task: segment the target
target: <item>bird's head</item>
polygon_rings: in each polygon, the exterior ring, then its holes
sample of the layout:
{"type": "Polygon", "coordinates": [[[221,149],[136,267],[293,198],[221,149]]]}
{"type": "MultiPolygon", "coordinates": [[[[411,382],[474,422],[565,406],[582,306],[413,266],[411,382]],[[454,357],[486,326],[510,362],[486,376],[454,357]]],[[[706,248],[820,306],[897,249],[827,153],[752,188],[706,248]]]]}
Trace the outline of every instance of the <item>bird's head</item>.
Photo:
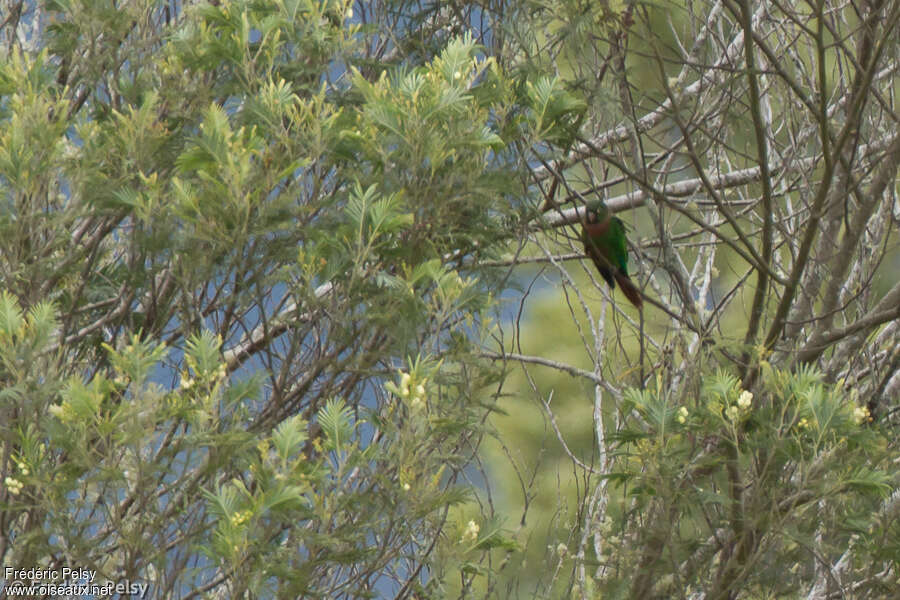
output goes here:
{"type": "Polygon", "coordinates": [[[604,203],[598,201],[589,203],[585,207],[585,223],[589,225],[596,225],[605,221],[608,216],[608,210],[604,203]]]}

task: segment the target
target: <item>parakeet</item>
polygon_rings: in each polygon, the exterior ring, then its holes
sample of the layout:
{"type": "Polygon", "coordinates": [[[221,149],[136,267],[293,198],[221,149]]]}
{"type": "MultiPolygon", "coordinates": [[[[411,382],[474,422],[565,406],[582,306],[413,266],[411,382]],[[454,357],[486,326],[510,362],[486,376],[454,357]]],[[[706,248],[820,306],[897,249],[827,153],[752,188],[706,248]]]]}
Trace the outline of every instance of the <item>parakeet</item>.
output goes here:
{"type": "Polygon", "coordinates": [[[627,270],[627,249],[624,222],[610,213],[606,206],[602,204],[587,207],[582,236],[586,253],[593,261],[604,280],[614,289],[617,282],[628,300],[640,310],[643,303],[640,291],[629,278],[627,270]]]}

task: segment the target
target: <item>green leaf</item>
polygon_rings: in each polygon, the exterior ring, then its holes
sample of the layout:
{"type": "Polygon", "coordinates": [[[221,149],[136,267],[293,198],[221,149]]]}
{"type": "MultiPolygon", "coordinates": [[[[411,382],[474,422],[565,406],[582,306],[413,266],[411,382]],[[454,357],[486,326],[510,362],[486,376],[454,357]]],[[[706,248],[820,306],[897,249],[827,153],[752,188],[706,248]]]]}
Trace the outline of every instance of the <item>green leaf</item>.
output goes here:
{"type": "Polygon", "coordinates": [[[5,290],[0,293],[0,333],[5,337],[11,337],[20,335],[24,332],[25,320],[16,298],[5,290]]]}
{"type": "Polygon", "coordinates": [[[119,351],[104,342],[103,347],[107,352],[111,362],[116,370],[126,375],[139,384],[146,380],[153,368],[164,359],[168,351],[164,343],[154,344],[152,339],[141,339],[140,333],[133,333],[127,345],[119,351]]]}
{"type": "Polygon", "coordinates": [[[317,414],[317,420],[326,438],[327,444],[330,449],[341,449],[349,440],[354,430],[353,415],[353,410],[346,406],[343,400],[332,398],[327,401],[317,414]]]}
{"type": "Polygon", "coordinates": [[[204,330],[200,333],[192,334],[188,339],[185,346],[185,354],[188,362],[196,371],[198,375],[206,375],[211,374],[217,370],[223,364],[220,352],[222,341],[219,337],[208,330],[204,330]]]}
{"type": "Polygon", "coordinates": [[[279,456],[283,461],[287,461],[292,454],[300,450],[301,446],[308,438],[307,427],[308,423],[299,415],[295,415],[279,423],[272,435],[272,441],[279,456]]]}
{"type": "Polygon", "coordinates": [[[877,497],[886,498],[891,494],[895,487],[893,479],[889,474],[866,466],[859,466],[847,477],[842,480],[842,484],[850,490],[877,497]]]}
{"type": "Polygon", "coordinates": [[[305,491],[301,486],[285,485],[278,488],[267,493],[261,506],[262,511],[269,511],[282,508],[289,508],[294,507],[301,508],[307,508],[311,505],[305,496],[305,491]]]}
{"type": "Polygon", "coordinates": [[[238,488],[233,484],[219,485],[214,492],[203,490],[203,494],[206,498],[209,504],[210,513],[220,518],[226,518],[238,511],[242,503],[241,497],[245,494],[240,493],[238,488]]]}
{"type": "Polygon", "coordinates": [[[93,379],[89,385],[85,385],[78,377],[71,377],[62,393],[63,400],[67,402],[73,415],[79,420],[90,422],[97,416],[104,399],[105,393],[109,388],[108,383],[99,376],[93,379]]]}

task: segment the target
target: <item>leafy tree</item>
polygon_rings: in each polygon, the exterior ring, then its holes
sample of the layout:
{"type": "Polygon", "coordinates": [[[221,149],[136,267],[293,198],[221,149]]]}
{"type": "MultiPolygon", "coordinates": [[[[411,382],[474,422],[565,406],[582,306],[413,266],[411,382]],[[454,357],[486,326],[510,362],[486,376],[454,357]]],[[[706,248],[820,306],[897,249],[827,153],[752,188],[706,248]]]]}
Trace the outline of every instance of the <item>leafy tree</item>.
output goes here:
{"type": "MultiPolygon", "coordinates": [[[[432,17],[416,7],[321,1],[173,3],[142,1],[119,3],[75,2],[6,3],[0,71],[0,279],[2,491],[0,495],[0,557],[12,568],[96,569],[98,581],[145,581],[155,597],[369,596],[378,593],[423,594],[457,574],[434,569],[433,556],[458,552],[457,521],[448,511],[469,497],[461,477],[478,444],[491,403],[476,401],[477,392],[498,379],[498,368],[478,359],[479,340],[490,330],[498,279],[480,263],[506,249],[509,226],[527,217],[519,149],[561,136],[580,106],[553,78],[514,79],[469,34],[449,32],[425,43],[419,23],[432,17]]],[[[463,543],[475,556],[505,542],[501,533],[473,525],[463,543]]]]}

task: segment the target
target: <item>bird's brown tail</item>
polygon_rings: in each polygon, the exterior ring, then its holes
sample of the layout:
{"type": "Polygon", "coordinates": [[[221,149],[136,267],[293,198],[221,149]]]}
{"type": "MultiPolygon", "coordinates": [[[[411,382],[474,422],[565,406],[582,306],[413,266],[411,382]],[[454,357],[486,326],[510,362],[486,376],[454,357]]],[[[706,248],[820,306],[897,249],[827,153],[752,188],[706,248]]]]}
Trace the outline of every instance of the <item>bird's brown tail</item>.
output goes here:
{"type": "Polygon", "coordinates": [[[615,276],[615,280],[626,297],[636,308],[641,309],[643,304],[641,293],[639,289],[635,286],[628,276],[616,271],[615,276]]]}

